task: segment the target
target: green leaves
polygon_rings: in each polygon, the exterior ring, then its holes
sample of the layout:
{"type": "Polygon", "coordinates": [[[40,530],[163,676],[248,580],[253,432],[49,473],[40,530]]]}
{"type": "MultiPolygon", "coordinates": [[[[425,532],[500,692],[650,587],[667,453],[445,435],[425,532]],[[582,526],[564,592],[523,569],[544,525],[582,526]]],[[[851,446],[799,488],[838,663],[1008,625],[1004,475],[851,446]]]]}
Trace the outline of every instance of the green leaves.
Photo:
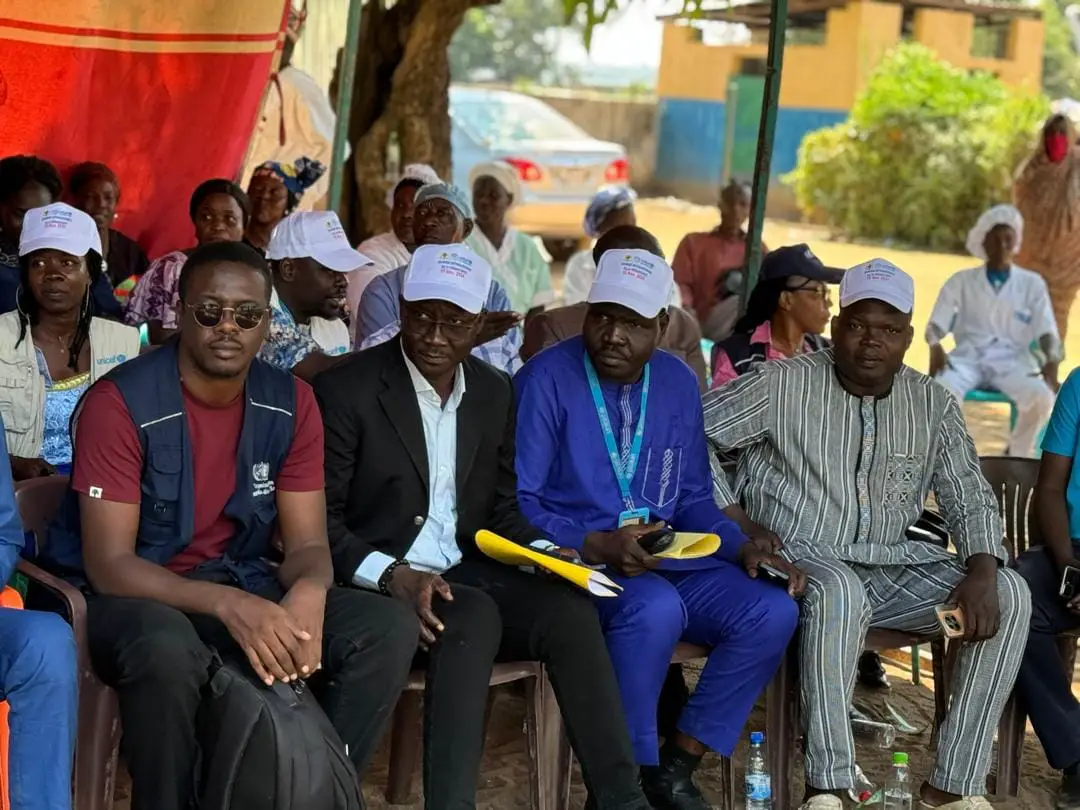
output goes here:
{"type": "MultiPolygon", "coordinates": [[[[624,8],[630,4],[642,0],[562,0],[565,24],[575,26],[580,28],[586,49],[591,48],[591,39],[595,27],[606,22],[611,14],[624,8]]],[[[700,11],[703,0],[683,0],[682,12],[686,14],[692,14],[700,11]]]]}
{"type": "Polygon", "coordinates": [[[1035,136],[1049,111],[1046,98],[1014,90],[989,74],[965,72],[939,60],[932,51],[916,43],[902,43],[880,62],[844,124],[807,135],[801,144],[797,169],[783,179],[793,185],[802,211],[849,237],[892,241],[938,249],[959,249],[972,223],[991,204],[1010,201],[1013,172],[1035,143],[1035,136]]]}

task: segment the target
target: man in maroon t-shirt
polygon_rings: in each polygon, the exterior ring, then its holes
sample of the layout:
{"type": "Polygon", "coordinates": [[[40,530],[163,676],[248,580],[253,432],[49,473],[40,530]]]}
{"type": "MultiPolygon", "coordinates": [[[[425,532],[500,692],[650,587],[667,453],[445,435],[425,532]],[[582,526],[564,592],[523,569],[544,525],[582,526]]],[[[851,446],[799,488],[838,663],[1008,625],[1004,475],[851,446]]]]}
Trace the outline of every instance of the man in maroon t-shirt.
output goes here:
{"type": "Polygon", "coordinates": [[[405,683],[418,639],[418,621],[404,604],[362,591],[333,587],[323,484],[323,427],[310,385],[296,378],[292,442],[272,485],[283,558],[275,581],[252,592],[198,576],[223,555],[238,526],[224,511],[236,488],[238,454],[246,407],[245,384],[269,322],[270,274],[262,257],[242,243],[222,243],[197,249],[181,271],[177,360],[189,437],[194,495],[194,531],[189,545],[161,566],[139,556],[137,546],[144,463],[154,467],[154,458],[146,459],[138,431],[117,385],[106,377],[88,391],[78,416],[72,489],[79,495],[83,562],[93,591],[88,597],[88,634],[94,665],[101,677],[119,691],[125,749],[133,782],[132,810],[186,810],[193,805],[196,761],[195,716],[211,662],[210,648],[243,655],[266,683],[314,677],[324,683],[323,704],[359,770],[366,765],[405,683]]]}

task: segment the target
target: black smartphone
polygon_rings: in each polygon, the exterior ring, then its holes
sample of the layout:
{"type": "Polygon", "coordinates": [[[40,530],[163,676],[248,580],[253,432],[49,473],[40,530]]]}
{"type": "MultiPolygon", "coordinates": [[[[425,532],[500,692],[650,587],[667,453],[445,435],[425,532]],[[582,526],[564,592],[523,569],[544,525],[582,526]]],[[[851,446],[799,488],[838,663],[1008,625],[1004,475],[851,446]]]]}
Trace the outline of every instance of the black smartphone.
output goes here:
{"type": "Polygon", "coordinates": [[[662,528],[640,537],[638,541],[643,550],[652,556],[660,553],[671,547],[675,540],[676,534],[674,530],[670,528],[662,528]]]}
{"type": "Polygon", "coordinates": [[[759,578],[770,583],[787,588],[791,582],[788,574],[772,566],[765,563],[760,563],[757,567],[759,578]]]}
{"type": "Polygon", "coordinates": [[[1080,594],[1080,568],[1073,566],[1066,566],[1063,573],[1059,594],[1062,599],[1066,601],[1070,601],[1080,594]]]}

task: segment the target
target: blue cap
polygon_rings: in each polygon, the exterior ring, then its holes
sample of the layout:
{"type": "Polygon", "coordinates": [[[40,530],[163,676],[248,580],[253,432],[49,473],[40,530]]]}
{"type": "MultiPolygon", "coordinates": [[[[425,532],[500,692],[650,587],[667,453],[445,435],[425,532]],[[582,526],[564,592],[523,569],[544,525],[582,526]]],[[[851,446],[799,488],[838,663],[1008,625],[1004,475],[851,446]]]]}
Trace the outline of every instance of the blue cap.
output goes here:
{"type": "Polygon", "coordinates": [[[750,733],[750,740],[751,744],[760,744],[764,742],[765,737],[764,733],[759,731],[755,731],[750,733]]]}
{"type": "Polygon", "coordinates": [[[420,188],[416,193],[414,200],[414,208],[427,201],[438,199],[444,200],[454,206],[464,219],[474,219],[472,207],[467,196],[461,189],[454,185],[440,182],[441,183],[431,183],[420,188]]]}

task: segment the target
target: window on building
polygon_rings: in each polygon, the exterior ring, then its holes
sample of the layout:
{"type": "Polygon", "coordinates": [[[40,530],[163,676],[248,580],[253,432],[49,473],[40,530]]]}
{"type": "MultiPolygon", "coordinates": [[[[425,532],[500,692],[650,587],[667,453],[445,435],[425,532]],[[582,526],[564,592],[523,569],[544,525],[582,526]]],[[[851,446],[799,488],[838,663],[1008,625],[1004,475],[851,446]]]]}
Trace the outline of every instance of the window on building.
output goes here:
{"type": "Polygon", "coordinates": [[[739,75],[752,76],[765,76],[767,71],[767,60],[763,58],[745,58],[740,61],[739,75]]]}
{"type": "Polygon", "coordinates": [[[1003,19],[990,16],[980,16],[975,18],[971,52],[971,56],[979,58],[1004,59],[1008,56],[1009,39],[1011,27],[1009,18],[1003,19]]]}

